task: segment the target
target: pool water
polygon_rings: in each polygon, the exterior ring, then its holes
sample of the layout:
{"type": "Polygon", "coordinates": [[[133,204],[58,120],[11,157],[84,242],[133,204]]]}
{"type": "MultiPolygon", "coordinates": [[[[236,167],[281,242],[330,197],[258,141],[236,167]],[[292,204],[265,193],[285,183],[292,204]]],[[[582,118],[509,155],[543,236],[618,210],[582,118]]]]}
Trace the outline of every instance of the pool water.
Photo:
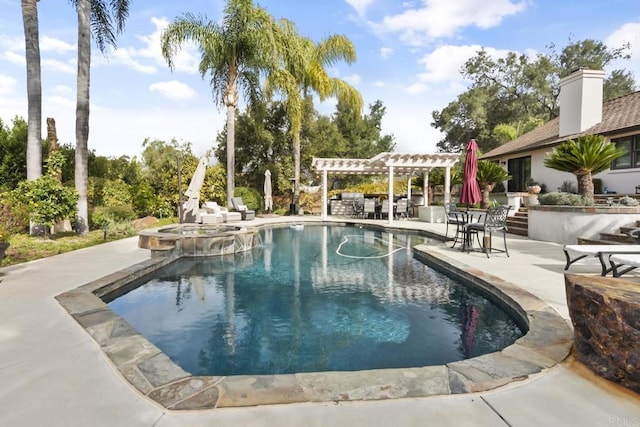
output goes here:
{"type": "Polygon", "coordinates": [[[418,234],[396,233],[353,226],[307,226],[301,229],[289,227],[261,230],[263,244],[252,251],[230,256],[179,260],[155,273],[154,278],[109,303],[110,307],[185,370],[195,375],[249,375],[328,371],[346,371],[438,365],[499,350],[511,344],[523,334],[511,317],[491,301],[413,258],[411,247],[429,241],[418,234]]]}

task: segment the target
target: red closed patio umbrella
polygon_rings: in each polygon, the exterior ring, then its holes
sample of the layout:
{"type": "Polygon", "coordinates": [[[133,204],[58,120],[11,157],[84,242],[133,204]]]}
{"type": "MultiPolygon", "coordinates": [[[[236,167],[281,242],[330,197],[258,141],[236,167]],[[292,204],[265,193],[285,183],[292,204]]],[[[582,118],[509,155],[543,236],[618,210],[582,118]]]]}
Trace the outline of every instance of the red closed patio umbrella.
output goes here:
{"type": "Polygon", "coordinates": [[[461,203],[465,203],[467,207],[481,201],[482,197],[479,185],[477,181],[477,165],[478,161],[477,156],[477,150],[478,148],[475,139],[471,139],[468,143],[464,168],[464,173],[462,189],[460,199],[461,203]]]}

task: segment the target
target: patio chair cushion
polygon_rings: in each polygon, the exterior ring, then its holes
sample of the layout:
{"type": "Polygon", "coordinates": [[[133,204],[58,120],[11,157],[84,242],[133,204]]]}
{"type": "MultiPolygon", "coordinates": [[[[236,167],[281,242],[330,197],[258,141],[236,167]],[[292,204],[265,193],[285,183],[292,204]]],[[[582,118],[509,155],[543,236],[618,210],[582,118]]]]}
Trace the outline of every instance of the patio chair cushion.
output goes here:
{"type": "Polygon", "coordinates": [[[223,208],[216,203],[218,202],[206,202],[203,204],[203,208],[209,213],[216,214],[220,214],[223,210],[223,208]]]}

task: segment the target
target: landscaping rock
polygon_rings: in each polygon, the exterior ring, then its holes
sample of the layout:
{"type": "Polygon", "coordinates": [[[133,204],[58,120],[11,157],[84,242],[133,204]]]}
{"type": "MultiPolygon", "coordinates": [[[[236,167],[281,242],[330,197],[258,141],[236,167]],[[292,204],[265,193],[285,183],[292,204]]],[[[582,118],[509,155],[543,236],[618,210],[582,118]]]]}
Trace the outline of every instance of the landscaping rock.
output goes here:
{"type": "Polygon", "coordinates": [[[133,225],[138,230],[151,227],[159,223],[158,219],[152,216],[148,216],[134,220],[133,225]]]}
{"type": "Polygon", "coordinates": [[[640,393],[640,289],[637,284],[626,280],[595,276],[570,275],[566,274],[565,281],[568,306],[574,329],[574,336],[577,358],[596,373],[606,378],[619,383],[635,391],[640,393]]]}

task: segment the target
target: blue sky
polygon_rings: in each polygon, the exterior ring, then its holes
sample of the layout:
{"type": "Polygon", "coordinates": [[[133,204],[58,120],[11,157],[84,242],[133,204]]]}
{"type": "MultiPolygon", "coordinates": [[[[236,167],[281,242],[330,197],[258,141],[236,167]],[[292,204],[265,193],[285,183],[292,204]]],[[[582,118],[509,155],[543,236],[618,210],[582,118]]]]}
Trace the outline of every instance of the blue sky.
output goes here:
{"type": "MultiPolygon", "coordinates": [[[[275,18],[286,18],[296,23],[299,32],[317,41],[331,34],[344,34],[354,43],[358,57],[355,64],[337,64],[330,73],[347,81],[360,91],[367,106],[380,99],[388,110],[383,121],[383,132],[395,135],[397,152],[433,152],[441,135],[430,126],[432,111],[442,109],[468,86],[459,73],[460,65],[482,47],[496,56],[510,50],[530,54],[549,52],[545,47],[552,43],[562,48],[569,40],[598,39],[615,48],[627,41],[632,43],[633,60],[624,63],[640,84],[640,1],[636,0],[335,0],[258,0],[275,18]]],[[[213,104],[207,77],[203,80],[197,72],[199,52],[188,45],[180,55],[172,73],[160,54],[159,40],[162,29],[182,13],[206,14],[210,20],[219,20],[223,4],[223,0],[141,1],[133,0],[124,34],[118,38],[118,49],[103,56],[95,46],[92,52],[91,105],[89,148],[105,156],[140,155],[144,138],[192,142],[195,154],[201,154],[214,146],[216,134],[223,129],[225,113],[213,104]]],[[[55,117],[60,143],[74,143],[76,68],[76,15],[69,1],[49,1],[38,2],[42,67],[43,117],[55,117]]],[[[23,31],[20,2],[16,0],[0,0],[0,116],[6,123],[18,114],[26,119],[26,78],[23,31]]],[[[334,111],[335,100],[316,106],[325,115],[334,111]]]]}

